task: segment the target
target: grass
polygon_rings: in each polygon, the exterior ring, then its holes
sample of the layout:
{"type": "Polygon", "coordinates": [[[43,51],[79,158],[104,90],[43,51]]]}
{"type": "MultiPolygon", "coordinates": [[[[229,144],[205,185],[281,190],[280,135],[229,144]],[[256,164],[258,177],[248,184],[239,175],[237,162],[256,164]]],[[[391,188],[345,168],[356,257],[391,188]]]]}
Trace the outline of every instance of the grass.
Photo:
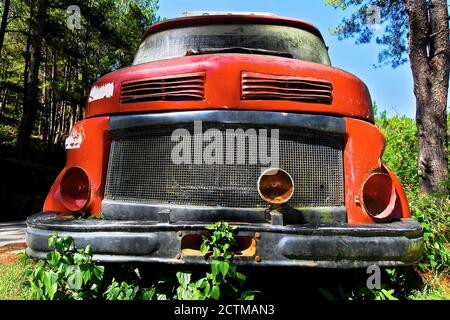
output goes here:
{"type": "Polygon", "coordinates": [[[413,300],[450,300],[450,277],[432,272],[423,274],[423,273],[420,274],[423,280],[423,284],[420,290],[413,291],[409,298],[413,300]]]}
{"type": "Polygon", "coordinates": [[[26,274],[27,270],[31,270],[35,267],[37,263],[31,259],[19,259],[13,263],[5,264],[0,264],[0,300],[31,300],[31,288],[26,285],[26,274]]]}

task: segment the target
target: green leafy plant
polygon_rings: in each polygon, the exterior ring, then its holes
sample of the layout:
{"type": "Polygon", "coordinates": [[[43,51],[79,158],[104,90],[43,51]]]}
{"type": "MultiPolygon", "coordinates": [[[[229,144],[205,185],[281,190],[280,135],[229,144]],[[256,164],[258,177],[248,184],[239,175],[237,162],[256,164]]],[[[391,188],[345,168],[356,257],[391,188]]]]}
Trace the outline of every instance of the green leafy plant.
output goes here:
{"type": "Polygon", "coordinates": [[[122,265],[112,273],[119,278],[126,278],[119,282],[114,277],[111,281],[111,284],[107,287],[103,295],[106,300],[168,300],[167,288],[171,291],[170,285],[167,287],[167,281],[165,281],[168,275],[162,274],[156,284],[153,284],[148,288],[142,286],[144,281],[140,274],[139,268],[134,268],[130,265],[122,265]]]}
{"type": "Polygon", "coordinates": [[[192,272],[188,271],[181,271],[176,274],[179,285],[177,289],[177,299],[189,299],[202,300],[209,299],[218,300],[225,297],[246,300],[253,300],[256,292],[243,289],[247,277],[242,273],[238,272],[236,266],[233,262],[237,245],[233,232],[237,228],[225,222],[218,222],[207,226],[208,234],[203,237],[203,242],[200,249],[202,253],[211,260],[211,273],[206,272],[206,277],[201,278],[196,281],[192,281],[192,272]]]}
{"type": "Polygon", "coordinates": [[[83,211],[77,211],[72,213],[72,214],[74,217],[74,218],[82,220],[82,219],[89,220],[95,220],[100,219],[98,220],[103,220],[105,219],[104,214],[105,213],[101,212],[98,218],[90,213],[83,211]]]}
{"type": "MultiPolygon", "coordinates": [[[[418,155],[418,142],[417,131],[414,119],[408,118],[404,116],[396,116],[389,118],[385,111],[377,114],[375,123],[382,131],[386,139],[386,146],[382,158],[386,165],[396,173],[400,179],[406,191],[412,215],[416,219],[420,222],[423,229],[423,234],[425,242],[423,257],[419,264],[419,268],[423,271],[441,272],[448,274],[450,267],[450,214],[450,196],[443,194],[437,194],[425,196],[419,194],[418,173],[418,167],[417,163],[418,155]]],[[[449,185],[450,179],[442,183],[449,185]]],[[[376,103],[373,108],[377,110],[376,103]]],[[[448,123],[450,126],[450,117],[448,123]]]]}
{"type": "Polygon", "coordinates": [[[54,247],[53,251],[47,254],[47,259],[33,271],[29,271],[27,276],[32,289],[33,296],[38,299],[61,300],[76,299],[74,300],[95,299],[100,298],[100,287],[104,273],[104,267],[95,264],[92,260],[92,249],[90,245],[83,249],[76,249],[74,245],[72,237],[68,236],[61,239],[56,232],[49,238],[48,243],[50,247],[54,247]]]}
{"type": "Polygon", "coordinates": [[[106,300],[135,300],[137,296],[139,290],[139,286],[136,286],[132,284],[128,284],[124,281],[119,284],[114,278],[111,284],[107,289],[104,294],[106,300]]]}
{"type": "Polygon", "coordinates": [[[418,140],[417,131],[415,123],[413,119],[403,116],[395,116],[391,118],[387,117],[386,111],[384,111],[376,117],[376,125],[380,128],[384,135],[386,140],[386,145],[383,153],[382,160],[399,177],[404,187],[409,190],[418,188],[418,172],[417,168],[418,146],[417,148],[418,140]]]}
{"type": "Polygon", "coordinates": [[[379,289],[368,289],[366,282],[366,273],[361,272],[357,272],[347,278],[340,280],[337,284],[337,288],[325,288],[319,287],[318,290],[325,299],[330,300],[400,300],[397,296],[397,286],[395,286],[396,276],[396,269],[383,269],[382,276],[383,281],[379,289]]]}
{"type": "Polygon", "coordinates": [[[413,199],[410,204],[413,217],[419,221],[423,229],[424,245],[424,254],[418,265],[422,271],[431,270],[435,272],[442,272],[448,275],[450,268],[450,214],[450,196],[446,195],[423,196],[411,191],[408,193],[409,199],[413,199]]]}

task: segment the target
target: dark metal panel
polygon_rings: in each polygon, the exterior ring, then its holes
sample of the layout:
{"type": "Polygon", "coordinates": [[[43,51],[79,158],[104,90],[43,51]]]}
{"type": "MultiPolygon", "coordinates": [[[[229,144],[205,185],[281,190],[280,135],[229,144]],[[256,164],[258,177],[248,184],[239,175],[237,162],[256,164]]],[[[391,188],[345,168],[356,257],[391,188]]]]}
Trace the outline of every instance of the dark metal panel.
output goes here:
{"type": "MultiPolygon", "coordinates": [[[[224,221],[256,223],[267,223],[267,213],[265,208],[239,208],[186,206],[176,205],[150,204],[114,201],[105,199],[102,203],[102,211],[107,219],[114,220],[141,220],[176,223],[183,222],[201,222],[205,223],[209,222],[224,221]]],[[[299,208],[285,212],[284,223],[288,225],[293,224],[318,223],[335,222],[346,222],[346,210],[344,206],[339,207],[323,207],[299,208]]]]}
{"type": "Polygon", "coordinates": [[[299,129],[310,130],[319,133],[326,133],[332,135],[345,136],[345,121],[341,117],[285,112],[261,111],[227,110],[201,110],[198,111],[165,112],[111,116],[109,129],[113,135],[122,130],[127,130],[152,127],[153,126],[162,126],[187,123],[192,123],[196,121],[220,123],[231,124],[271,126],[283,128],[299,129]]]}
{"type": "MultiPolygon", "coordinates": [[[[417,238],[422,236],[422,229],[419,221],[408,219],[387,223],[358,224],[338,223],[334,222],[317,225],[306,224],[283,226],[272,225],[267,223],[263,224],[235,224],[239,230],[252,232],[261,231],[276,233],[310,235],[348,235],[361,237],[400,236],[410,238],[417,238]]],[[[170,231],[185,230],[206,230],[207,223],[159,223],[152,221],[138,221],[98,220],[76,219],[66,218],[58,216],[58,212],[40,212],[27,218],[26,222],[28,227],[53,231],[73,231],[86,232],[101,231],[142,232],[170,231]]]]}
{"type": "MultiPolygon", "coordinates": [[[[383,266],[405,265],[415,263],[420,259],[423,248],[423,241],[420,224],[412,219],[384,224],[360,225],[337,224],[292,226],[285,227],[250,224],[238,225],[237,232],[239,236],[255,238],[255,232],[259,233],[256,243],[256,250],[254,254],[260,256],[261,262],[255,262],[254,256],[236,257],[235,262],[240,265],[263,266],[297,266],[344,268],[366,267],[372,264],[383,266]]],[[[86,220],[82,221],[65,218],[59,218],[50,213],[39,213],[27,219],[27,252],[34,257],[45,258],[45,253],[50,250],[47,239],[56,230],[61,236],[71,235],[77,247],[82,247],[90,243],[94,253],[94,260],[114,262],[130,262],[134,261],[173,264],[199,265],[208,263],[204,257],[186,255],[181,250],[181,241],[185,235],[201,235],[205,233],[207,224],[180,224],[176,225],[166,224],[150,224],[140,221],[126,221],[86,220]],[[178,253],[180,259],[174,258],[178,253]]]]}

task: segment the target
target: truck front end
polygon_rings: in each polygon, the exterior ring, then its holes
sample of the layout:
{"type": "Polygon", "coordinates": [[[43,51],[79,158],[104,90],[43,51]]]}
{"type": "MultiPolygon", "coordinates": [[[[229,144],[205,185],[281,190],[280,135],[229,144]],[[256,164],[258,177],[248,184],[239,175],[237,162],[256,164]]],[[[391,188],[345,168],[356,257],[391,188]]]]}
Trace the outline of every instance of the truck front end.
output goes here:
{"type": "Polygon", "coordinates": [[[75,125],[66,140],[67,162],[48,194],[43,211],[27,218],[28,253],[34,257],[44,258],[49,249],[47,237],[56,231],[62,236],[71,235],[77,247],[92,244],[95,260],[107,262],[151,262],[173,264],[206,264],[200,248],[206,225],[219,220],[237,226],[238,253],[235,258],[236,264],[270,266],[313,266],[331,268],[354,268],[372,265],[393,266],[412,264],[420,260],[423,244],[421,225],[411,218],[405,193],[398,178],[380,161],[386,140],[374,124],[370,95],[364,83],[355,76],[331,66],[321,34],[314,26],[298,20],[262,15],[217,15],[186,17],[164,21],[149,27],[132,66],[113,72],[99,79],[92,88],[86,111],[86,118],[75,125]],[[81,212],[101,219],[73,219],[81,212]]]}

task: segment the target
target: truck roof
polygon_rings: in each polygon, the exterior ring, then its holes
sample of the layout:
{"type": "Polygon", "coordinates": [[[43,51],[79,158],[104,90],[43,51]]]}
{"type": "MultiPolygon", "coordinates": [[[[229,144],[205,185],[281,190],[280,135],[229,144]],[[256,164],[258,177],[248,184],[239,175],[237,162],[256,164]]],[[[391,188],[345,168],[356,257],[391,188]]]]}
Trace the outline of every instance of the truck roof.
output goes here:
{"type": "Polygon", "coordinates": [[[290,26],[306,30],[318,36],[323,42],[323,38],[319,29],[310,23],[305,21],[291,18],[283,17],[261,13],[228,13],[218,12],[215,14],[198,13],[202,15],[189,15],[157,22],[149,27],[144,34],[144,38],[151,34],[164,30],[174,28],[195,25],[230,23],[254,23],[290,26]]]}

